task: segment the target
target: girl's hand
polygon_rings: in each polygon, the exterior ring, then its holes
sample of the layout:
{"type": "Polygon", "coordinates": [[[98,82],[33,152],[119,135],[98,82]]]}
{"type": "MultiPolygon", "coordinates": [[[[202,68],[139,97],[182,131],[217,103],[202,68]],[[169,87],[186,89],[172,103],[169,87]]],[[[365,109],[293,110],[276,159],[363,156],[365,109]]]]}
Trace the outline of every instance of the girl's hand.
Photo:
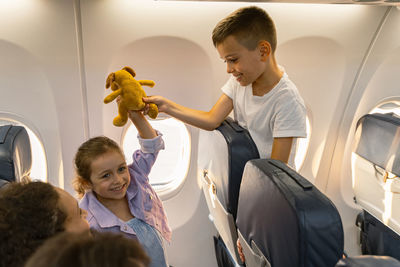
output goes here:
{"type": "MultiPolygon", "coordinates": [[[[128,116],[131,120],[132,119],[140,118],[143,111],[128,110],[128,116]]],[[[119,95],[116,99],[117,104],[119,105],[121,101],[121,97],[119,95]]]]}
{"type": "Polygon", "coordinates": [[[129,110],[128,112],[128,116],[132,121],[134,120],[143,119],[144,117],[143,112],[141,111],[129,110]]]}
{"type": "Polygon", "coordinates": [[[121,101],[121,97],[119,94],[116,99],[117,106],[118,105],[119,105],[121,101]]]}

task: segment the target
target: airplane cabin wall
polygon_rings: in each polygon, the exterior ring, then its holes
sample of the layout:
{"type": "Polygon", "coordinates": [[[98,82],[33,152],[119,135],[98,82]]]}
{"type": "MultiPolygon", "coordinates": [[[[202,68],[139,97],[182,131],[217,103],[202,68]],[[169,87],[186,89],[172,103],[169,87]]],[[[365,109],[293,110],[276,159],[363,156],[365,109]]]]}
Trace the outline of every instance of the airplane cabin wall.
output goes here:
{"type": "MultiPolygon", "coordinates": [[[[228,78],[225,65],[212,45],[211,32],[217,22],[237,8],[254,4],[266,9],[275,21],[278,35],[277,59],[297,86],[307,105],[312,131],[308,153],[300,173],[313,182],[335,202],[342,216],[346,232],[346,250],[351,254],[358,254],[353,217],[357,209],[351,202],[351,172],[349,168],[349,144],[356,119],[370,110],[378,99],[395,94],[399,77],[391,77],[399,62],[399,37],[393,33],[399,32],[399,10],[381,6],[218,2],[193,2],[110,0],[38,1],[18,0],[0,2],[0,77],[1,81],[0,116],[11,113],[33,128],[42,139],[47,155],[50,182],[64,187],[72,193],[71,179],[73,175],[72,160],[78,146],[88,137],[105,134],[120,142],[125,129],[112,126],[112,119],[116,114],[115,103],[104,105],[102,99],[110,92],[105,90],[105,80],[108,74],[127,65],[134,68],[138,79],[150,79],[156,82],[155,88],[146,88],[147,94],[160,94],[189,107],[205,110],[210,109],[221,94],[220,88],[228,78]]],[[[216,266],[212,239],[215,229],[210,221],[197,173],[197,153],[198,129],[187,125],[191,138],[191,155],[189,172],[183,186],[171,196],[163,200],[173,232],[172,243],[167,247],[170,264],[174,266],[216,266]]]]}
{"type": "MultiPolygon", "coordinates": [[[[0,73],[1,80],[0,117],[4,116],[21,122],[30,127],[41,140],[47,157],[48,179],[52,184],[63,186],[71,192],[72,188],[69,182],[73,175],[72,156],[81,142],[85,140],[83,104],[80,76],[80,71],[78,61],[77,40],[75,26],[74,7],[70,1],[42,1],[18,0],[16,1],[0,1],[0,73]]],[[[33,177],[41,179],[46,177],[33,177]]]]}
{"type": "MultiPolygon", "coordinates": [[[[345,107],[344,115],[338,128],[339,132],[333,154],[331,166],[329,171],[327,191],[326,192],[340,209],[345,231],[345,240],[349,252],[357,253],[359,249],[356,243],[359,233],[355,229],[355,218],[360,211],[360,207],[354,203],[352,188],[351,154],[356,126],[357,121],[364,115],[370,113],[373,109],[379,105],[389,101],[400,101],[400,92],[399,88],[400,80],[400,34],[395,34],[400,32],[400,8],[390,8],[386,12],[379,30],[376,34],[376,41],[372,43],[361,67],[361,71],[356,78],[345,107]]],[[[392,206],[390,213],[398,218],[398,207],[392,206]]]]}

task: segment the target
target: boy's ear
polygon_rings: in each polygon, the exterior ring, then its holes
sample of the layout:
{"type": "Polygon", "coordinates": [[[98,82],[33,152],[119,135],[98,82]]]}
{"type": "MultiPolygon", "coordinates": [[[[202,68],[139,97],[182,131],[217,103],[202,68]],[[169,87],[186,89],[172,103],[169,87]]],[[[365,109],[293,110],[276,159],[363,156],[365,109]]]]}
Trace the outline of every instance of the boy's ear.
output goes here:
{"type": "Polygon", "coordinates": [[[259,46],[260,55],[262,60],[264,61],[271,55],[272,51],[272,50],[271,46],[269,42],[264,40],[265,41],[260,41],[259,46]]]}

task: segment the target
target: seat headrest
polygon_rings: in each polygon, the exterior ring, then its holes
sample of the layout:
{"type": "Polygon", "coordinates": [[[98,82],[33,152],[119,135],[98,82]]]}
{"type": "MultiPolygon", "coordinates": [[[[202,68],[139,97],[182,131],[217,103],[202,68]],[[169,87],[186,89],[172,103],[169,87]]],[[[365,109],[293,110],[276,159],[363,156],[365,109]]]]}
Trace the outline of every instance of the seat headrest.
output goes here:
{"type": "Polygon", "coordinates": [[[10,182],[16,181],[20,181],[21,177],[29,176],[30,174],[32,163],[31,147],[29,137],[27,132],[25,128],[21,126],[5,125],[0,127],[0,179],[10,182]]]}
{"type": "Polygon", "coordinates": [[[400,118],[393,113],[380,114],[379,112],[362,116],[357,123],[354,152],[365,159],[396,175],[400,176],[400,118]]]}
{"type": "Polygon", "coordinates": [[[363,256],[350,257],[343,259],[339,260],[335,267],[377,267],[375,266],[384,267],[398,267],[400,266],[400,262],[393,258],[388,256],[379,256],[365,255],[361,255],[363,256]]]}

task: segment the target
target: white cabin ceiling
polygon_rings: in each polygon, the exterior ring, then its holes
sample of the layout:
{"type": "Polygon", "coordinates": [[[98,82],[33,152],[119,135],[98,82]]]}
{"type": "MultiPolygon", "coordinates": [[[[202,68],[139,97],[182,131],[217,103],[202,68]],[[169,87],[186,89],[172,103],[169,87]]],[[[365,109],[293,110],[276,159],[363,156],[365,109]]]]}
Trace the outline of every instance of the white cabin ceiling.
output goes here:
{"type": "MultiPolygon", "coordinates": [[[[400,7],[400,0],[331,0],[333,1],[327,0],[305,0],[301,1],[291,0],[252,0],[254,1],[247,0],[249,1],[243,0],[239,1],[231,0],[197,0],[195,1],[202,2],[250,2],[259,3],[263,2],[276,3],[298,3],[321,4],[359,4],[366,5],[389,6],[396,6],[400,7]]],[[[157,0],[160,1],[189,1],[193,2],[193,0],[157,0]]]]}

